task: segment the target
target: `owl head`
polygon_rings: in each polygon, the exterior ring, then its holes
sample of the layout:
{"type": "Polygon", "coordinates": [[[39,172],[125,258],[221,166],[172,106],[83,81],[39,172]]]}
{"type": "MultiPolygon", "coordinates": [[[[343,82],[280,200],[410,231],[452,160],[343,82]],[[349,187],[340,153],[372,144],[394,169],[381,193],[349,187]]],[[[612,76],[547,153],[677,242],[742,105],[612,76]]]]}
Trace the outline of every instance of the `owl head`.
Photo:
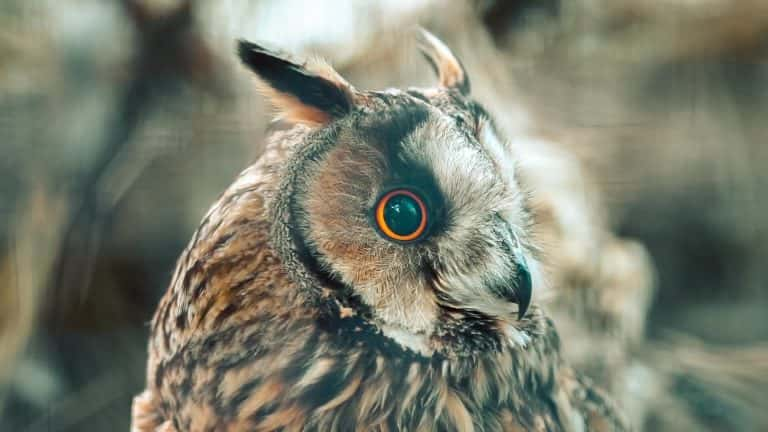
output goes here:
{"type": "Polygon", "coordinates": [[[298,63],[250,42],[239,42],[239,55],[243,63],[257,75],[259,87],[276,108],[280,117],[294,126],[280,137],[294,142],[280,172],[273,205],[273,239],[286,268],[317,301],[344,315],[356,315],[407,349],[426,355],[437,352],[463,354],[526,343],[525,327],[537,268],[531,244],[527,192],[519,181],[513,147],[501,137],[490,115],[469,95],[470,83],[463,65],[442,42],[425,30],[420,36],[420,48],[439,77],[436,87],[363,91],[355,89],[326,63],[298,63]]]}

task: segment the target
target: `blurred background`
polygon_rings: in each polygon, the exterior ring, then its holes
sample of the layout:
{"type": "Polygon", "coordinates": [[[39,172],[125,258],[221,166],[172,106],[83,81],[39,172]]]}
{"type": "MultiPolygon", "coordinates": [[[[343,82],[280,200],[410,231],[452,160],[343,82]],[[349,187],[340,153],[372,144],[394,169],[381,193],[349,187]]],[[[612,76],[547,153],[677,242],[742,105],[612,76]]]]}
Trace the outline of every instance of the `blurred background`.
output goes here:
{"type": "MultiPolygon", "coordinates": [[[[175,260],[206,210],[237,173],[258,156],[271,113],[234,57],[234,40],[245,37],[301,56],[319,55],[328,59],[354,86],[363,89],[432,84],[431,71],[417,54],[412,30],[422,24],[452,47],[468,69],[475,97],[490,109],[511,137],[524,137],[529,147],[538,142],[580,172],[580,193],[588,194],[591,214],[586,223],[643,246],[650,256],[655,292],[639,325],[650,343],[675,331],[714,349],[763,346],[768,340],[768,169],[768,2],[761,0],[392,0],[380,1],[222,0],[215,2],[172,0],[2,0],[0,8],[0,431],[99,431],[128,429],[131,398],[143,388],[148,320],[169,281],[175,260]]],[[[757,424],[722,404],[698,401],[723,430],[760,430],[757,424]]],[[[680,382],[679,392],[696,392],[695,383],[680,382]]],[[[652,431],[654,423],[646,418],[640,424],[652,431]]],[[[768,408],[768,397],[751,405],[768,408]]]]}

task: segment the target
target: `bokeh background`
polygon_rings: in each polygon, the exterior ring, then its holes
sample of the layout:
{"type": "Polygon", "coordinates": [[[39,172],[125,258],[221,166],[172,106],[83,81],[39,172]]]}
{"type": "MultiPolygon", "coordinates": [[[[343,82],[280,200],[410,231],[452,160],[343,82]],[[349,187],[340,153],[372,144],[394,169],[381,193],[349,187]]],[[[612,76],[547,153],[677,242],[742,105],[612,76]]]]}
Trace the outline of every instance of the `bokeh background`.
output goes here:
{"type": "MultiPolygon", "coordinates": [[[[373,1],[230,0],[208,1],[160,0],[3,0],[0,4],[0,431],[85,431],[128,430],[131,398],[143,387],[148,319],[169,281],[174,262],[205,211],[236,174],[258,156],[271,112],[254,90],[251,78],[235,61],[234,40],[246,37],[301,56],[324,56],[358,89],[431,84],[431,72],[415,50],[413,31],[419,24],[431,30],[455,50],[469,71],[475,96],[496,114],[505,130],[541,140],[582,171],[604,229],[645,246],[655,267],[656,290],[644,328],[650,341],[676,331],[716,348],[763,346],[768,340],[768,101],[768,3],[763,0],[399,0],[373,1]]],[[[731,419],[712,405],[713,418],[732,430],[753,430],[754,424],[731,419]]]]}

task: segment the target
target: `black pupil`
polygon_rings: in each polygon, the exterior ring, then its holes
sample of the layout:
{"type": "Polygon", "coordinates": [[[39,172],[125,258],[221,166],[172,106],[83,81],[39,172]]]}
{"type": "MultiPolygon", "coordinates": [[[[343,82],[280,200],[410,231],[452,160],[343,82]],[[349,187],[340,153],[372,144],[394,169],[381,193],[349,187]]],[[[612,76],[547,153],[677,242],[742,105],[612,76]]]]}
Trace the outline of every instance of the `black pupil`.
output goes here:
{"type": "Polygon", "coordinates": [[[399,194],[391,197],[386,204],[384,210],[384,220],[391,231],[400,236],[407,236],[413,234],[419,227],[422,221],[423,216],[420,206],[414,198],[404,194],[399,194]]]}

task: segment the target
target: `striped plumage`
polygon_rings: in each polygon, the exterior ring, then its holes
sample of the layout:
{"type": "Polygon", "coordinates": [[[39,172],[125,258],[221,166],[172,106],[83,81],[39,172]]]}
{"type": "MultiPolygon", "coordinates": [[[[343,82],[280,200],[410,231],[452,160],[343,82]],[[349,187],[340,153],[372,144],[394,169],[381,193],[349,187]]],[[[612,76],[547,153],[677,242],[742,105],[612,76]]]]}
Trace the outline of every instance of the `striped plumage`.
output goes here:
{"type": "Polygon", "coordinates": [[[209,211],[178,262],[173,279],[152,320],[146,390],[134,400],[133,431],[282,430],[374,430],[539,431],[626,430],[622,418],[603,394],[564,363],[555,326],[535,304],[528,309],[522,272],[535,265],[535,242],[528,232],[527,193],[515,174],[501,171],[514,168],[487,112],[466,96],[470,86],[460,65],[440,42],[426,34],[427,52],[440,75],[441,86],[435,89],[359,93],[326,67],[306,68],[279,58],[255,45],[241,43],[241,58],[262,78],[265,91],[295,126],[271,134],[261,159],[245,170],[209,211]],[[418,244],[395,244],[368,232],[370,221],[355,211],[368,207],[389,176],[402,183],[423,170],[419,187],[434,192],[441,205],[428,239],[418,244]],[[463,157],[459,161],[435,152],[436,147],[463,157]]]}

